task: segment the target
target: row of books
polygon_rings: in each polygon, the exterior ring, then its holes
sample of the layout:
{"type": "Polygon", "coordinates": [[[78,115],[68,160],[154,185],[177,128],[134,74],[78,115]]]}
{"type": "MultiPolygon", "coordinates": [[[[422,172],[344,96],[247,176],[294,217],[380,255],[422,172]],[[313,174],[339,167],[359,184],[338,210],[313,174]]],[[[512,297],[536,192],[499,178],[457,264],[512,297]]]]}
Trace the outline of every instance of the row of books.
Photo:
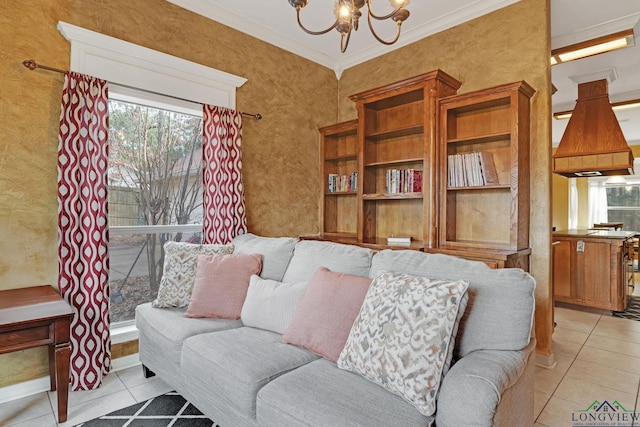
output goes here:
{"type": "Polygon", "coordinates": [[[455,187],[480,186],[486,185],[499,184],[498,177],[493,158],[491,153],[484,151],[449,155],[447,161],[448,165],[448,187],[455,187]]]}
{"type": "Polygon", "coordinates": [[[386,171],[386,189],[387,193],[397,193],[418,192],[422,192],[422,170],[412,169],[390,169],[386,171]]]}
{"type": "Polygon", "coordinates": [[[352,172],[350,175],[328,174],[328,192],[353,192],[357,191],[358,180],[357,177],[357,172],[352,172]]]}

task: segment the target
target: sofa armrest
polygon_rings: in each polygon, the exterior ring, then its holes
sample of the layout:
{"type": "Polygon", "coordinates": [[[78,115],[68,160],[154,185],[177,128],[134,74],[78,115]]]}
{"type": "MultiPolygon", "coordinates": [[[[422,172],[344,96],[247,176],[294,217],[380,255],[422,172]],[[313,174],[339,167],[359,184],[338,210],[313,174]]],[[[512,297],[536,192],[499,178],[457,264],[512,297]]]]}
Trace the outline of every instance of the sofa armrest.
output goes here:
{"type": "MultiPolygon", "coordinates": [[[[494,426],[494,419],[503,395],[508,389],[516,384],[524,372],[530,353],[534,351],[535,345],[535,340],[523,349],[518,351],[481,350],[470,353],[455,363],[443,379],[437,402],[436,423],[437,427],[458,426],[494,426]]],[[[531,386],[530,396],[521,397],[533,399],[533,382],[531,386]]]]}

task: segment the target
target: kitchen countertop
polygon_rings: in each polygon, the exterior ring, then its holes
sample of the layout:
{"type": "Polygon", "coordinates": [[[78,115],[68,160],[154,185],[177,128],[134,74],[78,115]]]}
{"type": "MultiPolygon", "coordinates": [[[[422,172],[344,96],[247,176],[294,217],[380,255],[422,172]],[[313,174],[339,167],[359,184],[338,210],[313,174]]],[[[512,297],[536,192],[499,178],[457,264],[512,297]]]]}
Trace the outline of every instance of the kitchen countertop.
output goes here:
{"type": "Polygon", "coordinates": [[[627,239],[636,236],[637,232],[633,231],[623,231],[584,229],[571,229],[567,230],[562,230],[553,232],[553,236],[562,237],[570,237],[593,238],[620,239],[627,239]]]}

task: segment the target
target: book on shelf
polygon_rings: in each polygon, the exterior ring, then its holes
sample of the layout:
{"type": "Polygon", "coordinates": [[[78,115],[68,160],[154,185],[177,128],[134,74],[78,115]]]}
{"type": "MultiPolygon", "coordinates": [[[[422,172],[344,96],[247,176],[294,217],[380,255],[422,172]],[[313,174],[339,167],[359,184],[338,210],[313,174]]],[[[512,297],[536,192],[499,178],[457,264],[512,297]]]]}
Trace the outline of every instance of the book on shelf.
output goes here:
{"type": "Polygon", "coordinates": [[[399,193],[422,192],[422,170],[412,169],[388,169],[386,172],[386,193],[399,193]]]}
{"type": "Polygon", "coordinates": [[[410,246],[412,238],[409,236],[396,236],[392,235],[388,237],[387,238],[387,244],[390,246],[410,246]]]}
{"type": "Polygon", "coordinates": [[[332,193],[335,192],[353,192],[357,191],[358,180],[357,179],[357,172],[353,172],[348,175],[344,175],[333,173],[328,173],[328,192],[332,193]]]}
{"type": "Polygon", "coordinates": [[[499,183],[497,171],[494,163],[492,154],[486,151],[481,151],[477,152],[471,152],[448,155],[447,160],[448,173],[447,178],[449,187],[467,187],[493,185],[499,183]]]}

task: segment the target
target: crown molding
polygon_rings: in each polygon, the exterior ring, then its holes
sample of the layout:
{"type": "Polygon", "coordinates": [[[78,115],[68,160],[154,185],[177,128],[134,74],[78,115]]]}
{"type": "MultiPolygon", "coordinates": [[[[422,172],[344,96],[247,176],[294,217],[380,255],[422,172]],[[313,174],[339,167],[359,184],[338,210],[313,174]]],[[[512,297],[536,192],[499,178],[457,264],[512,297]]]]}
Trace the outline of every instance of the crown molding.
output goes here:
{"type": "Polygon", "coordinates": [[[344,60],[340,61],[343,69],[347,69],[351,67],[367,61],[381,55],[408,45],[432,35],[456,26],[468,21],[512,4],[516,3],[521,0],[478,0],[473,3],[462,8],[457,9],[436,19],[422,23],[408,31],[404,31],[398,41],[390,47],[380,44],[366,50],[347,55],[344,60]]]}
{"type": "Polygon", "coordinates": [[[278,47],[305,58],[331,69],[334,69],[339,65],[337,60],[316,50],[311,49],[299,42],[273,30],[258,22],[253,21],[206,0],[166,0],[169,2],[192,12],[210,19],[278,47]]]}
{"type": "Polygon", "coordinates": [[[610,84],[617,80],[618,76],[616,69],[613,67],[606,69],[597,71],[579,75],[569,76],[569,79],[577,85],[598,80],[607,80],[608,84],[610,84]]]}
{"type": "Polygon", "coordinates": [[[390,46],[380,44],[358,51],[341,54],[337,48],[335,57],[330,56],[269,28],[264,24],[246,18],[236,13],[217,5],[212,0],[166,0],[173,4],[237,30],[324,66],[333,70],[338,80],[344,70],[400,48],[434,34],[512,4],[516,3],[521,0],[477,0],[448,14],[421,24],[408,31],[404,31],[398,42],[390,46]]]}

